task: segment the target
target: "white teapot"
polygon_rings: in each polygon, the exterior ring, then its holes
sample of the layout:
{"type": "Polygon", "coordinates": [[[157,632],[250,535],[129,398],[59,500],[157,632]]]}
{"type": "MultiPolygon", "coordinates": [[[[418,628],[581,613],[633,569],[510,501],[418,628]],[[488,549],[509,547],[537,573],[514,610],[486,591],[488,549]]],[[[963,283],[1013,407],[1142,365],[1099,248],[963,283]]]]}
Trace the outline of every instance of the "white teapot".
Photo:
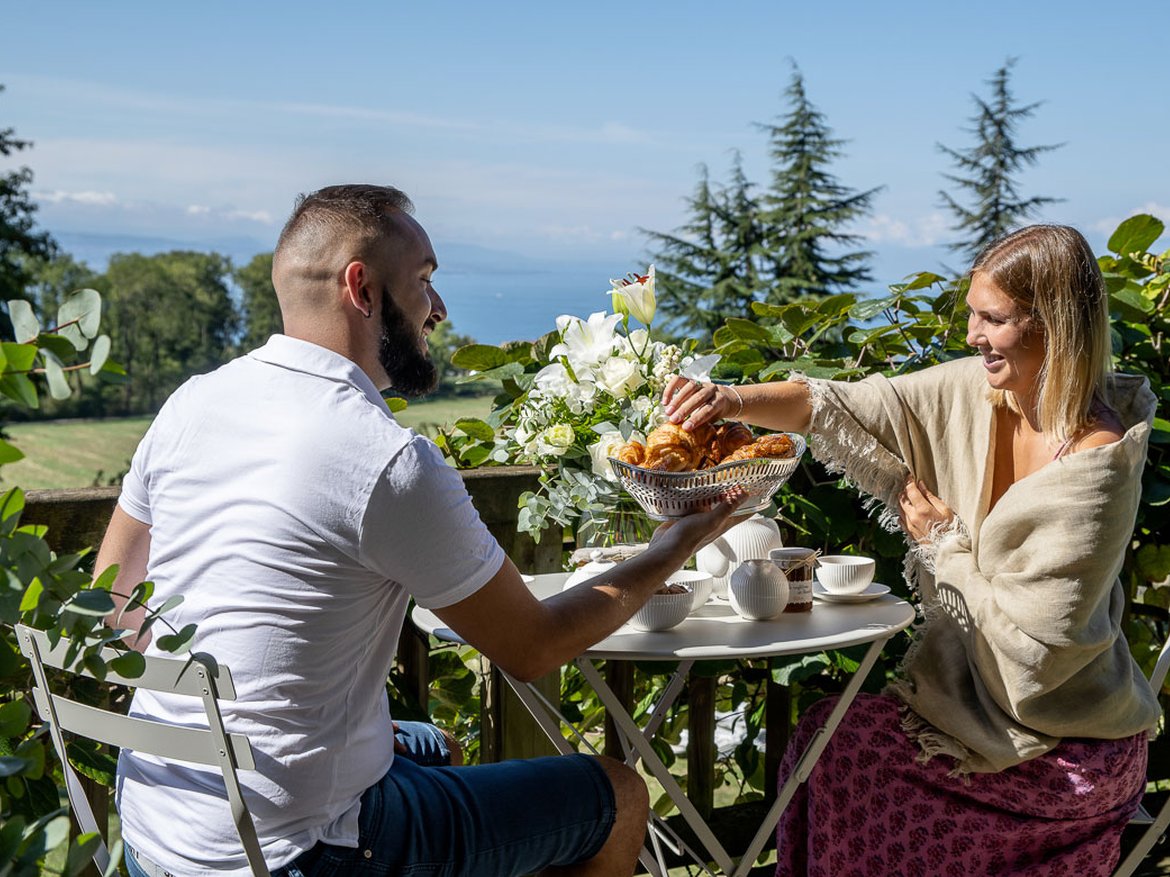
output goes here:
{"type": "Polygon", "coordinates": [[[594,558],[572,572],[561,589],[566,590],[580,583],[591,579],[598,575],[610,571],[616,566],[616,562],[601,559],[601,551],[594,551],[594,558]]]}
{"type": "Polygon", "coordinates": [[[754,514],[733,527],[697,553],[696,564],[699,569],[711,575],[714,580],[713,593],[719,596],[726,596],[730,579],[738,566],[746,560],[767,559],[771,550],[784,547],[776,521],[758,514],[754,514]]]}

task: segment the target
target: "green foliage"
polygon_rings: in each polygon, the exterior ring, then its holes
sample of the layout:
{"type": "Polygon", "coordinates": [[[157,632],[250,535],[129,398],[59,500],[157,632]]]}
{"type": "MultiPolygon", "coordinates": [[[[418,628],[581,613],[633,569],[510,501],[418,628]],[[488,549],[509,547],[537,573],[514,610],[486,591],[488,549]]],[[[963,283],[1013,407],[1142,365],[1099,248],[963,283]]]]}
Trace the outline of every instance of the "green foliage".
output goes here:
{"type": "MultiPolygon", "coordinates": [[[[80,874],[98,839],[84,835],[68,842],[68,821],[60,807],[62,777],[49,752],[48,738],[34,716],[29,695],[30,668],[16,644],[13,626],[21,622],[46,631],[53,642],[67,641],[71,664],[102,680],[109,670],[100,650],[109,645],[124,652],[112,662],[113,670],[129,677],[142,673],[143,658],[119,645],[123,632],[106,626],[106,618],[116,607],[110,591],[118,569],[110,568],[95,579],[86,571],[90,550],[60,556],[48,545],[46,527],[20,524],[25,502],[21,488],[15,487],[0,495],[0,775],[5,779],[0,788],[0,874],[39,875],[46,854],[67,845],[65,874],[80,874]]],[[[43,328],[44,307],[40,316],[23,300],[8,301],[16,341],[0,343],[0,392],[17,405],[39,406],[42,380],[53,397],[63,399],[73,391],[72,374],[100,372],[108,367],[109,337],[100,334],[102,295],[91,288],[61,296],[51,328],[43,328]]],[[[89,747],[76,747],[78,771],[104,782],[112,782],[111,755],[89,747]]],[[[161,646],[179,652],[189,646],[190,630],[158,638],[161,646]]],[[[0,441],[0,463],[11,462],[24,456],[15,447],[0,441]]],[[[145,603],[153,587],[144,582],[129,595],[131,604],[145,603]]],[[[141,631],[149,629],[171,606],[151,608],[141,631]]]]}
{"type": "Polygon", "coordinates": [[[283,333],[283,323],[278,301],[271,277],[272,273],[273,253],[256,254],[248,264],[235,270],[233,276],[241,291],[241,303],[243,330],[241,345],[244,350],[251,350],[264,344],[272,334],[283,333]]]}
{"type": "Polygon", "coordinates": [[[949,247],[971,260],[989,243],[1021,224],[1045,205],[1059,200],[1048,197],[1022,197],[1015,175],[1025,168],[1035,165],[1043,153],[1058,149],[1059,145],[1024,147],[1017,144],[1016,131],[1019,123],[1033,114],[1040,104],[1017,105],[1009,88],[1010,73],[1015,61],[1010,59],[992,75],[990,82],[992,93],[989,101],[973,95],[977,109],[969,132],[974,136],[975,144],[959,151],[939,144],[938,148],[953,161],[957,173],[943,175],[968,197],[970,206],[964,206],[946,191],[939,192],[943,205],[957,219],[953,228],[961,237],[949,247]]]}

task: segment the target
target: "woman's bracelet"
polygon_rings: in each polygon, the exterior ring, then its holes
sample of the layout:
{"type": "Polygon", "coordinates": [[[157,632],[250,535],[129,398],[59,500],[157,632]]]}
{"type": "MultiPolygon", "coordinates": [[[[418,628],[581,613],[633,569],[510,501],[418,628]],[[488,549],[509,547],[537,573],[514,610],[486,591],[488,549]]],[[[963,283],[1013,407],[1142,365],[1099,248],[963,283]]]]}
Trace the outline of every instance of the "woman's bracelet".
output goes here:
{"type": "Polygon", "coordinates": [[[744,400],[738,390],[734,385],[728,384],[727,386],[735,396],[738,402],[738,411],[729,419],[738,420],[742,416],[744,409],[744,400]]]}

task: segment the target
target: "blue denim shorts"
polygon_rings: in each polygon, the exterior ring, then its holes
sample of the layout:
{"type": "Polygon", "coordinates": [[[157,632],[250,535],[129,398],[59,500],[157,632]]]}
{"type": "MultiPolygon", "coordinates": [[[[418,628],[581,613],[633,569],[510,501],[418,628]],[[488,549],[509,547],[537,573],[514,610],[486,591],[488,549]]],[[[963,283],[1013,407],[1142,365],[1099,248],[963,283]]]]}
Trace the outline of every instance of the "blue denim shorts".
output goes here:
{"type": "Polygon", "coordinates": [[[368,875],[414,877],[519,877],[551,866],[583,862],[596,855],[610,835],[617,808],[611,783],[597,760],[585,755],[557,756],[466,767],[432,766],[445,763],[445,743],[433,725],[401,722],[396,737],[407,752],[399,751],[388,774],[364,793],[361,800],[359,846],[355,849],[320,843],[288,865],[272,872],[273,877],[335,877],[368,875]]]}

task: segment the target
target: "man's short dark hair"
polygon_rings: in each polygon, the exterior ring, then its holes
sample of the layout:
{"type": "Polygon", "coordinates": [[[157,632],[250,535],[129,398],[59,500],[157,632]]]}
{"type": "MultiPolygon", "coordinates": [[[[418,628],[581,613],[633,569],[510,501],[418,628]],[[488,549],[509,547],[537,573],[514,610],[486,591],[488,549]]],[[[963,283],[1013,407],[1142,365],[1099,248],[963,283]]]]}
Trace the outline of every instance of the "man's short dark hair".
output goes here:
{"type": "Polygon", "coordinates": [[[365,184],[346,184],[329,186],[308,194],[299,195],[292,213],[281,232],[276,249],[278,253],[284,248],[303,236],[324,233],[352,235],[363,249],[367,245],[373,245],[395,231],[390,220],[397,213],[412,214],[415,207],[407,195],[394,187],[365,184]]]}

